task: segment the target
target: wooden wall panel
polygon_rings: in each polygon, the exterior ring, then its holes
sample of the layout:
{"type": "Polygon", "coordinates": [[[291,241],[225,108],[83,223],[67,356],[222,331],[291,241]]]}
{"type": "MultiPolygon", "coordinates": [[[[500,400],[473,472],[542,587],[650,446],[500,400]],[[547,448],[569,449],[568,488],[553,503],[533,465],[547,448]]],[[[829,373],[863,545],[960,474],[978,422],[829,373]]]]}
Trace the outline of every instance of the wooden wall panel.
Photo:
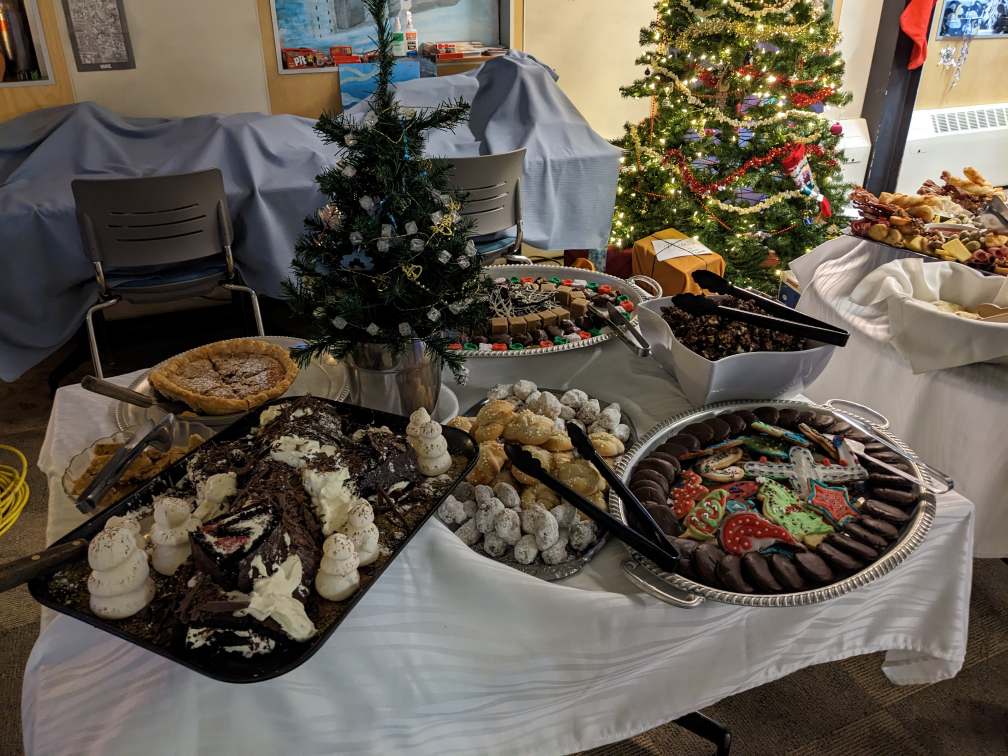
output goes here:
{"type": "MultiPolygon", "coordinates": [[[[1008,77],[1004,73],[1008,60],[1008,38],[974,39],[971,43],[969,53],[961,72],[961,78],[955,88],[948,89],[953,75],[951,70],[940,67],[937,62],[940,48],[948,44],[955,44],[958,50],[959,40],[936,40],[935,36],[939,25],[937,15],[933,22],[931,38],[928,43],[928,56],[923,68],[915,109],[933,109],[1008,102],[1008,77]]],[[[940,13],[942,7],[940,2],[935,13],[940,13]]]]}
{"type": "Polygon", "coordinates": [[[66,104],[74,102],[74,93],[68,70],[56,15],[56,4],[60,0],[37,0],[38,8],[49,58],[51,82],[27,86],[0,87],[0,122],[37,109],[66,104]]]}

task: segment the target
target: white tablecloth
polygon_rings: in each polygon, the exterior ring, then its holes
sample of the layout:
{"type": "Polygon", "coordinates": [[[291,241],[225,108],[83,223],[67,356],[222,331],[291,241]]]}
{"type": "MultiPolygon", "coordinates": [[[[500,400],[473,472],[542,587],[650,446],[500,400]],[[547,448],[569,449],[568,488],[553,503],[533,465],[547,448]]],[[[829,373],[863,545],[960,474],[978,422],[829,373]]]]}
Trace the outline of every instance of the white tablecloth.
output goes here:
{"type": "Polygon", "coordinates": [[[1008,463],[1008,438],[1003,429],[1008,413],[1008,366],[977,364],[914,375],[908,362],[891,346],[887,313],[855,304],[848,296],[870,271],[893,258],[888,247],[846,236],[823,245],[791,265],[803,288],[798,310],[846,329],[852,334],[846,348],[839,350],[820,377],[805,392],[817,402],[836,397],[854,399],[879,411],[890,419],[894,431],[927,461],[955,478],[957,490],[976,504],[975,557],[1008,557],[1008,463]]]}
{"type": "MultiPolygon", "coordinates": [[[[811,665],[886,649],[885,673],[897,684],[932,682],[954,676],[962,665],[966,642],[971,573],[972,504],[956,495],[941,497],[937,519],[923,547],[893,573],[869,587],[826,604],[791,609],[750,609],[707,602],[694,609],[673,608],[635,591],[618,570],[624,549],[613,542],[580,574],[561,585],[542,582],[477,556],[436,520],[427,524],[319,653],[289,675],[264,683],[239,687],[212,681],[62,615],[44,628],[28,662],[24,682],[22,720],[28,754],[204,753],[225,754],[319,753],[546,754],[577,751],[626,738],[731,695],[811,665]]],[[[463,407],[479,395],[495,370],[532,377],[545,386],[577,385],[604,398],[632,397],[622,403],[642,430],[687,406],[677,388],[654,363],[629,358],[622,345],[612,344],[593,356],[591,372],[580,354],[472,363],[472,385],[460,391],[463,407]]],[[[71,386],[58,392],[40,464],[52,477],[84,442],[113,428],[109,403],[71,386]]],[[[73,525],[66,501],[53,486],[51,537],[73,525]]]]}

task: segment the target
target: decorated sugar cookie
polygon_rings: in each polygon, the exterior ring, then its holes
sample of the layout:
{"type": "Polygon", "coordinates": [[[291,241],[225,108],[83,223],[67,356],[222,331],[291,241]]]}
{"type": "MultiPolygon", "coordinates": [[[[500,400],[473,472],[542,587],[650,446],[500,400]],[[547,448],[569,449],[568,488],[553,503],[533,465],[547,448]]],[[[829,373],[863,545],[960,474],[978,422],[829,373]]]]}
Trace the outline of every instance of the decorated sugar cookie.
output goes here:
{"type": "Polygon", "coordinates": [[[812,481],[810,485],[810,492],[807,499],[807,508],[823,516],[823,518],[837,529],[858,516],[857,510],[851,507],[847,490],[843,487],[830,487],[819,481],[812,481]]]}
{"type": "Polygon", "coordinates": [[[807,543],[819,540],[828,533],[833,532],[833,528],[818,515],[813,512],[805,510],[796,494],[788,488],[773,480],[761,477],[756,480],[759,485],[758,497],[762,505],[762,511],[765,518],[787,529],[796,540],[802,540],[807,543]]]}
{"type": "Polygon", "coordinates": [[[686,526],[686,535],[695,540],[709,540],[713,538],[726,511],[727,494],[724,490],[715,489],[694,505],[682,523],[686,526]]]}
{"type": "Polygon", "coordinates": [[[802,435],[785,429],[780,427],[761,422],[753,422],[750,427],[760,433],[782,440],[791,444],[807,447],[811,445],[809,439],[802,435]]]}
{"type": "Polygon", "coordinates": [[[755,512],[745,512],[728,515],[721,524],[718,534],[720,544],[726,552],[738,555],[753,551],[759,551],[779,543],[794,544],[794,540],[788,530],[767,520],[755,512]]]}
{"type": "Polygon", "coordinates": [[[700,476],[690,470],[683,472],[680,478],[681,483],[670,490],[669,497],[675,516],[680,520],[687,516],[697,501],[709,493],[709,489],[703,485],[700,476]]]}
{"type": "Polygon", "coordinates": [[[769,458],[788,459],[789,454],[790,444],[771,438],[763,437],[747,436],[743,438],[743,446],[757,455],[764,456],[769,458]]]}

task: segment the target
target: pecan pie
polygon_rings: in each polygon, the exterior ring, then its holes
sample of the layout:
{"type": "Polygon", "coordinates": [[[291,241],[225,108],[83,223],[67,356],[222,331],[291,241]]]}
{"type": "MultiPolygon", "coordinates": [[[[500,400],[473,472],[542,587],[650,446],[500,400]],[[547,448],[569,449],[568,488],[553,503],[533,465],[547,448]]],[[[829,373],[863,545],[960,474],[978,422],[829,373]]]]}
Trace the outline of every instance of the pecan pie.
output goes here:
{"type": "Polygon", "coordinates": [[[221,415],[246,411],[285,393],[297,376],[298,369],[284,347],[257,339],[231,339],[202,346],[169,359],[152,370],[149,376],[150,382],[161,394],[184,402],[197,412],[210,415],[221,415]]]}

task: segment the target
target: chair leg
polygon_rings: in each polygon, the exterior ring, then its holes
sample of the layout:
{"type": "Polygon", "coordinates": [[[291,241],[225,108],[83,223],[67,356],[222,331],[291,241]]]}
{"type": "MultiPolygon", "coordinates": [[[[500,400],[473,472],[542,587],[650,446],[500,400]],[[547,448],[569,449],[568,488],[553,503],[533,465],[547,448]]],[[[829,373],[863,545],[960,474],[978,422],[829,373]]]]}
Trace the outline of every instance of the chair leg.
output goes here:
{"type": "Polygon", "coordinates": [[[228,290],[244,292],[248,294],[251,300],[252,308],[257,330],[258,336],[265,336],[257,294],[252,288],[243,285],[233,284],[224,284],[223,287],[228,290]]]}
{"type": "Polygon", "coordinates": [[[731,744],[731,732],[720,723],[698,712],[693,712],[675,720],[676,724],[714,744],[716,748],[716,756],[729,756],[731,744]]]}
{"type": "Polygon", "coordinates": [[[116,304],[120,301],[119,297],[108,300],[99,302],[90,308],[87,312],[85,317],[88,339],[95,375],[98,379],[104,379],[93,319],[94,313],[99,312],[116,304]]]}

